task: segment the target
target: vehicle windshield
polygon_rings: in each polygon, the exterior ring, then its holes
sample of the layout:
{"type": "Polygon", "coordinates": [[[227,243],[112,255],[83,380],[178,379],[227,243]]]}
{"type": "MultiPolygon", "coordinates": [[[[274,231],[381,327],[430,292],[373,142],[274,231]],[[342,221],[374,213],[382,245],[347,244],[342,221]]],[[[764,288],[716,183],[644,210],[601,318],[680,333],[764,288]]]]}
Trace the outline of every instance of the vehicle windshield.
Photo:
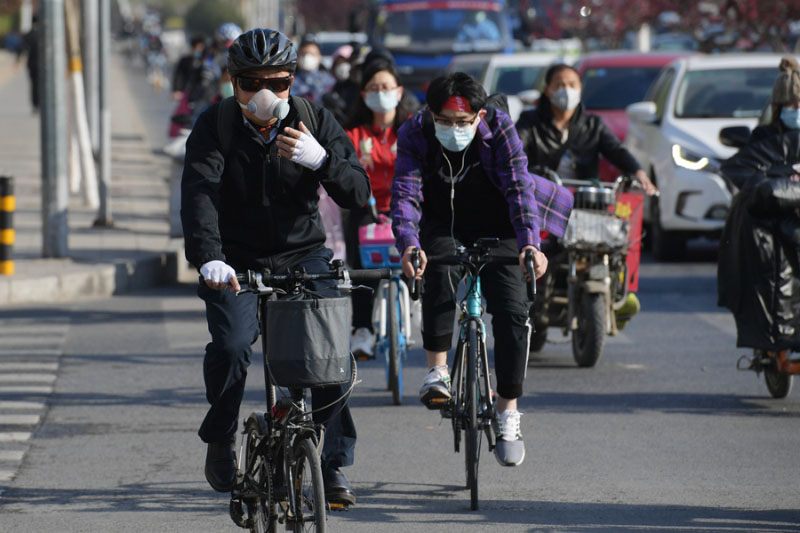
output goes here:
{"type": "Polygon", "coordinates": [[[500,92],[506,94],[517,94],[523,91],[534,89],[537,85],[537,81],[545,66],[527,66],[505,66],[497,68],[490,83],[489,92],[491,93],[500,92]]]}
{"type": "Polygon", "coordinates": [[[589,67],[582,73],[582,103],[587,110],[623,110],[630,104],[644,100],[646,93],[660,71],[660,67],[613,67],[609,68],[599,67],[589,67]]]}
{"type": "Polygon", "coordinates": [[[675,104],[675,116],[679,118],[730,118],[759,117],[764,106],[771,96],[771,92],[778,72],[774,67],[764,68],[748,68],[721,69],[690,71],[685,74],[677,93],[675,104]]]}
{"type": "Polygon", "coordinates": [[[489,2],[467,2],[477,8],[469,9],[406,9],[407,4],[392,4],[380,12],[378,18],[378,39],[389,50],[422,53],[499,51],[505,48],[507,40],[507,29],[500,11],[492,10],[500,4],[489,2]],[[493,8],[480,10],[480,7],[493,8]]]}

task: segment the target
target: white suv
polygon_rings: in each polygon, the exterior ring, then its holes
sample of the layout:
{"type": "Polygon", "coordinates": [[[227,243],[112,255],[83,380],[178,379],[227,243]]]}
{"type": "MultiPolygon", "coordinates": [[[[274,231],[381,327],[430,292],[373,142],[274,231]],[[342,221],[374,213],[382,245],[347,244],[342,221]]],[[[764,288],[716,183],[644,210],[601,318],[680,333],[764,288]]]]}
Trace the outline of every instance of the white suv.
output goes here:
{"type": "Polygon", "coordinates": [[[717,236],[724,225],[732,195],[729,188],[719,174],[719,164],[737,151],[722,144],[719,137],[720,129],[732,126],[755,127],[762,110],[769,100],[777,74],[781,55],[743,53],[715,55],[694,55],[678,59],[665,66],[648,91],[645,101],[632,104],[626,109],[631,124],[624,143],[662,191],[659,198],[650,201],[645,216],[651,223],[650,234],[654,256],[658,259],[673,259],[682,255],[688,238],[703,235],[717,236]]]}

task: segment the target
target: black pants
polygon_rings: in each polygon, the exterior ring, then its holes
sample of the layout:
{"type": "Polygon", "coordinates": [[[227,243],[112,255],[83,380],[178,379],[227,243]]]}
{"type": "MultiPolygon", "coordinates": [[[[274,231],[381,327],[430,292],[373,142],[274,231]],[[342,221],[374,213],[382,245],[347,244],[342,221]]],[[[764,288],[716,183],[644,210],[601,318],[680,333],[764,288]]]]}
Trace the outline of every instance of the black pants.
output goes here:
{"type": "MultiPolygon", "coordinates": [[[[201,283],[197,293],[205,302],[208,325],[212,340],[206,347],[203,369],[207,396],[210,408],[199,430],[199,435],[204,442],[216,442],[233,438],[238,429],[240,404],[244,395],[246,376],[252,353],[252,345],[259,337],[259,327],[257,316],[257,296],[249,293],[238,296],[228,290],[220,291],[214,290],[201,283]]],[[[356,431],[348,406],[338,403],[314,415],[314,421],[325,423],[326,432],[322,458],[323,466],[336,468],[351,465],[353,461],[356,431]]],[[[292,264],[305,267],[307,272],[328,272],[327,266],[332,256],[331,251],[323,248],[304,257],[292,264]]],[[[312,404],[317,407],[333,403],[345,393],[348,385],[337,385],[312,389],[312,404]]],[[[332,286],[336,282],[318,282],[307,287],[313,290],[325,292],[323,288],[332,286]]]]}
{"type": "MultiPolygon", "coordinates": [[[[492,315],[495,369],[498,395],[507,399],[514,399],[521,396],[526,371],[529,345],[530,325],[528,318],[530,303],[527,299],[524,277],[518,265],[490,265],[481,272],[481,288],[488,305],[487,311],[492,315]]],[[[463,267],[440,265],[428,265],[425,270],[422,300],[422,335],[424,349],[431,351],[445,351],[451,349],[456,306],[456,289],[465,272],[463,267]]],[[[455,251],[454,244],[448,230],[440,231],[432,230],[421,234],[421,245],[427,256],[451,254],[455,251]]],[[[505,256],[518,254],[516,239],[503,239],[493,253],[505,256]]],[[[469,244],[475,241],[470,239],[469,244]]]]}

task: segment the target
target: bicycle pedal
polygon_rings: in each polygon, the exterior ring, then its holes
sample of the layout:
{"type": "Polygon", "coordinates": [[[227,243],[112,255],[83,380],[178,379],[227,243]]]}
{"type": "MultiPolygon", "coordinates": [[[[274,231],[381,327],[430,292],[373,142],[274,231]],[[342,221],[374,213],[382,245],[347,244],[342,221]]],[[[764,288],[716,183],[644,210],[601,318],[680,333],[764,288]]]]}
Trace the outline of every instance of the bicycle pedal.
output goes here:
{"type": "Polygon", "coordinates": [[[447,407],[450,402],[450,398],[437,397],[427,399],[424,403],[428,409],[433,410],[439,410],[447,407]]]}
{"type": "Polygon", "coordinates": [[[348,504],[339,502],[327,502],[328,510],[338,512],[344,512],[349,511],[350,507],[348,504]]]}

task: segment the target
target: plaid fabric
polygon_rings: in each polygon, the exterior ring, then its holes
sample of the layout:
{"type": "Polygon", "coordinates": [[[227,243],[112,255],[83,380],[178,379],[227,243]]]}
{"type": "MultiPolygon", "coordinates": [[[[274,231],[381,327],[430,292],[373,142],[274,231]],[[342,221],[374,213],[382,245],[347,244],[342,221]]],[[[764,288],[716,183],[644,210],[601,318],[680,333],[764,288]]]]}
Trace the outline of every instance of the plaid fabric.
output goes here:
{"type": "MultiPolygon", "coordinates": [[[[519,248],[528,245],[540,246],[539,230],[546,230],[559,237],[564,234],[573,202],[573,196],[567,189],[539,176],[530,174],[527,169],[527,159],[513,123],[507,115],[498,109],[491,121],[481,120],[474,142],[480,142],[480,161],[489,179],[499,190],[503,191],[508,202],[510,220],[515,231],[519,248]]],[[[431,165],[428,150],[438,150],[438,144],[430,147],[423,132],[423,118],[428,109],[424,108],[418,112],[401,127],[399,132],[395,175],[392,185],[391,214],[398,249],[401,253],[409,246],[419,246],[419,224],[423,200],[422,187],[423,180],[436,175],[439,169],[438,163],[431,165]]],[[[476,216],[491,216],[491,213],[481,213],[476,216]]]]}

